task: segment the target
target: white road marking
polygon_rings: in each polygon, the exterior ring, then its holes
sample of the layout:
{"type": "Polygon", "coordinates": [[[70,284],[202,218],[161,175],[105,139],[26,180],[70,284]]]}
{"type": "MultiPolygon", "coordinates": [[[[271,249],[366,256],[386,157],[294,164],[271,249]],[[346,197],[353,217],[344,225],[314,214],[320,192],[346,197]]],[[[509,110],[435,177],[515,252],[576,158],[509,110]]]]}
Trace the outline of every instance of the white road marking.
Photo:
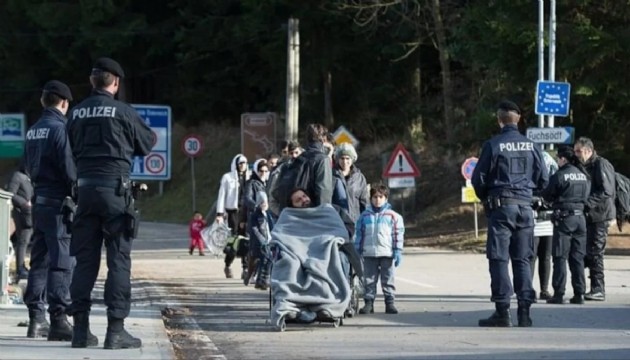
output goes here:
{"type": "Polygon", "coordinates": [[[426,288],[435,288],[438,287],[430,284],[423,283],[408,279],[396,276],[395,279],[395,281],[399,281],[414,285],[426,288]]]}

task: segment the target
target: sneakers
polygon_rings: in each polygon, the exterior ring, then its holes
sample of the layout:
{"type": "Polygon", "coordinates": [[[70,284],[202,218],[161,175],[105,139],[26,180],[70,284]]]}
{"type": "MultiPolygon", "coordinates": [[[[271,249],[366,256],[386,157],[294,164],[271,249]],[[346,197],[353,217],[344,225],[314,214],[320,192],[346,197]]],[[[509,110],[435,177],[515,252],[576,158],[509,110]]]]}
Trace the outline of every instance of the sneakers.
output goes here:
{"type": "Polygon", "coordinates": [[[575,295],[570,299],[570,303],[573,304],[584,304],[584,296],[582,295],[575,295]]]}
{"type": "Polygon", "coordinates": [[[225,267],[224,269],[224,273],[227,279],[228,278],[233,278],[233,274],[231,268],[229,267],[225,267]]]}
{"type": "Polygon", "coordinates": [[[584,299],[588,301],[605,301],[605,294],[602,292],[594,292],[592,291],[584,295],[584,299]]]}

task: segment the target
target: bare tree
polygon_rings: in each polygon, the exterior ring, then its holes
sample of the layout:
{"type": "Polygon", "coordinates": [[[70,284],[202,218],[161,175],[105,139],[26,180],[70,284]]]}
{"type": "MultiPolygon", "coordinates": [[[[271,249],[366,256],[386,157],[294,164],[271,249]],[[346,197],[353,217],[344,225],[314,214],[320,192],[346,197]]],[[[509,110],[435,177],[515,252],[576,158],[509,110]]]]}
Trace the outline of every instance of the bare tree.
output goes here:
{"type": "MultiPolygon", "coordinates": [[[[421,45],[429,43],[435,47],[439,55],[439,61],[441,68],[443,117],[446,142],[454,145],[456,137],[454,113],[453,109],[454,99],[448,39],[445,27],[441,0],[341,0],[339,4],[340,9],[354,13],[354,20],[356,24],[369,32],[375,32],[383,28],[398,30],[403,27],[413,30],[414,38],[411,42],[403,43],[405,54],[391,61],[399,61],[410,56],[418,50],[421,45]]],[[[420,73],[419,67],[414,73],[420,73]]]]}

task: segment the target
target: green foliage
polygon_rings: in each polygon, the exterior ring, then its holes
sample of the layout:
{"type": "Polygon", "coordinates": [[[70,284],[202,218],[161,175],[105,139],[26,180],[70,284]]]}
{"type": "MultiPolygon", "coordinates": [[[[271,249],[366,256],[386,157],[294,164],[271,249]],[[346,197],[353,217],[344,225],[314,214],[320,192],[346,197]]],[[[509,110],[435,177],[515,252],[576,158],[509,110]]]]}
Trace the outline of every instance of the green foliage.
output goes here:
{"type": "MultiPolygon", "coordinates": [[[[349,126],[362,142],[381,137],[411,137],[421,148],[426,142],[439,143],[450,130],[455,132],[460,151],[468,152],[497,130],[491,109],[500,98],[511,98],[523,105],[526,125],[535,125],[534,94],[537,76],[537,5],[529,0],[439,1],[439,12],[446,28],[446,49],[437,48],[433,2],[417,0],[394,2],[339,0],[215,0],[197,1],[177,0],[159,1],[139,0],[70,1],[5,0],[0,21],[0,111],[25,111],[31,124],[41,112],[38,97],[42,84],[53,77],[69,83],[78,100],[89,92],[87,77],[94,58],[107,55],[118,59],[127,73],[125,99],[134,103],[170,103],[176,121],[192,126],[209,123],[238,125],[242,112],[285,110],[287,25],[289,16],[300,20],[301,79],[300,94],[300,122],[322,121],[324,116],[324,81],[329,73],[332,78],[332,105],[336,123],[349,126]],[[445,128],[439,49],[449,56],[453,89],[454,129],[445,128]]],[[[572,83],[571,116],[556,119],[556,124],[576,126],[577,135],[590,135],[599,147],[615,148],[630,154],[630,125],[626,116],[630,106],[630,61],[630,9],[626,1],[558,0],[556,79],[572,83]]]]}

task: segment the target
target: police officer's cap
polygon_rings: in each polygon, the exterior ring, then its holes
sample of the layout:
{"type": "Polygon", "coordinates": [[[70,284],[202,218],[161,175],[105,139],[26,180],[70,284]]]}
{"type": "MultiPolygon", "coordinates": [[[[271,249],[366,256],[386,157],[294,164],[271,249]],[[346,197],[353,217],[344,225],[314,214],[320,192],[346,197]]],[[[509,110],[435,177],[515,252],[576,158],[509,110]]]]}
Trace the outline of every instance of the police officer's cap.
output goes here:
{"type": "Polygon", "coordinates": [[[100,57],[95,63],[92,70],[92,74],[99,73],[97,72],[105,71],[110,73],[120,78],[124,78],[124,72],[122,68],[119,63],[114,60],[110,58],[104,57],[100,57]]]}
{"type": "Polygon", "coordinates": [[[497,105],[497,110],[510,111],[515,112],[520,115],[521,111],[517,104],[509,100],[503,100],[498,104],[497,105]]]}
{"type": "Polygon", "coordinates": [[[71,101],[73,100],[71,92],[68,86],[62,82],[57,80],[51,80],[46,83],[43,88],[43,91],[55,94],[64,99],[71,101]]]}
{"type": "Polygon", "coordinates": [[[572,147],[568,146],[563,146],[559,148],[557,152],[557,157],[560,158],[564,158],[568,160],[572,159],[575,155],[574,154],[574,150],[572,147]]]}

